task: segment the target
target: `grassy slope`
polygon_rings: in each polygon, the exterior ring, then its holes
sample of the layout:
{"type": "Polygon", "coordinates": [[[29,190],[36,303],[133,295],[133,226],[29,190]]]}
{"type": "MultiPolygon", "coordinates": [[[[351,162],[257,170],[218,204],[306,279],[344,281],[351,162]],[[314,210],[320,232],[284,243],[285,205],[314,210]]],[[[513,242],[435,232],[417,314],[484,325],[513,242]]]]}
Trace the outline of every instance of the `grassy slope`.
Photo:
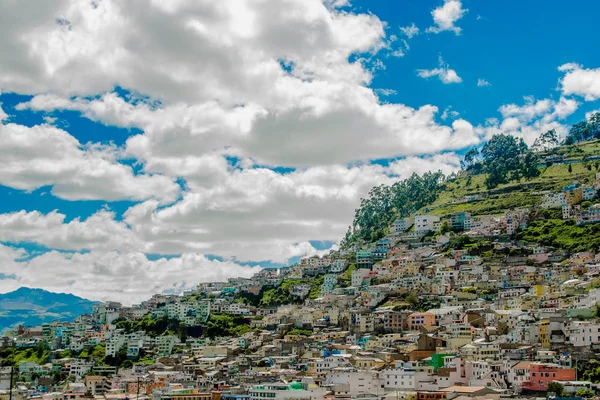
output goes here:
{"type": "MultiPolygon", "coordinates": [[[[442,191],[435,202],[420,211],[442,216],[447,216],[457,212],[468,211],[474,215],[489,214],[500,214],[509,209],[514,208],[530,207],[539,204],[542,196],[540,192],[561,190],[564,186],[576,180],[582,183],[594,181],[596,170],[592,162],[592,170],[588,171],[585,163],[571,164],[572,172],[568,172],[568,165],[554,165],[543,169],[540,176],[529,181],[523,180],[502,185],[490,191],[486,189],[484,182],[485,178],[484,174],[467,177],[462,177],[451,183],[447,183],[447,188],[442,191]],[[459,199],[468,194],[478,194],[482,196],[482,200],[470,203],[452,204],[452,200],[459,199]]],[[[595,152],[598,143],[592,143],[595,152]]]]}

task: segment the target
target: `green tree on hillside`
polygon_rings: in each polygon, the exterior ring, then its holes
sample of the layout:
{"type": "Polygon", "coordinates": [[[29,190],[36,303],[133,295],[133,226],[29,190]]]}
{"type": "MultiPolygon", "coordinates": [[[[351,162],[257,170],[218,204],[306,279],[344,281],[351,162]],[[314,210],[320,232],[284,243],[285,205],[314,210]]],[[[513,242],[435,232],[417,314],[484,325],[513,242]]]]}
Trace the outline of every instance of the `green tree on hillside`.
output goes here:
{"type": "Polygon", "coordinates": [[[426,205],[434,202],[440,189],[440,184],[444,179],[442,172],[427,172],[420,176],[415,173],[405,180],[399,181],[390,186],[386,185],[380,185],[373,188],[369,193],[367,197],[362,199],[359,207],[355,212],[352,228],[344,239],[341,245],[346,245],[356,241],[375,241],[384,236],[395,218],[408,216],[426,205]]]}
{"type": "Polygon", "coordinates": [[[473,166],[479,163],[479,159],[478,158],[480,154],[478,149],[474,148],[466,152],[462,161],[461,162],[461,169],[466,170],[473,168],[473,166]]]}
{"type": "Polygon", "coordinates": [[[600,139],[600,112],[594,112],[587,120],[581,121],[571,126],[569,133],[565,141],[565,145],[571,145],[575,143],[592,139],[600,139]]]}
{"type": "Polygon", "coordinates": [[[532,149],[534,151],[547,151],[552,149],[560,145],[559,139],[555,129],[552,129],[540,135],[534,142],[532,149]]]}
{"type": "Polygon", "coordinates": [[[532,178],[539,175],[539,171],[537,167],[537,158],[528,148],[522,139],[517,140],[514,136],[502,134],[497,134],[492,137],[489,142],[484,145],[481,153],[483,157],[484,167],[485,172],[488,174],[485,182],[488,189],[490,189],[513,180],[519,180],[522,178],[532,178]]]}

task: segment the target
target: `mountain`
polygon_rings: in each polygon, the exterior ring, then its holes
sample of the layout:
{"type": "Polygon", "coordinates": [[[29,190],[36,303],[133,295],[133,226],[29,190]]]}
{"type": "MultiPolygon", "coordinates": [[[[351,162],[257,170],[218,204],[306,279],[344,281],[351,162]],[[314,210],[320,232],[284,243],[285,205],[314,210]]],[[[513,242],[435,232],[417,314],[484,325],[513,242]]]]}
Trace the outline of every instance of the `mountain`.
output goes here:
{"type": "Polygon", "coordinates": [[[88,314],[92,312],[92,305],[98,303],[71,294],[59,293],[55,293],[40,289],[22,287],[10,293],[0,294],[0,333],[6,328],[18,325],[33,326],[56,320],[67,321],[71,321],[82,314],[88,314]]]}

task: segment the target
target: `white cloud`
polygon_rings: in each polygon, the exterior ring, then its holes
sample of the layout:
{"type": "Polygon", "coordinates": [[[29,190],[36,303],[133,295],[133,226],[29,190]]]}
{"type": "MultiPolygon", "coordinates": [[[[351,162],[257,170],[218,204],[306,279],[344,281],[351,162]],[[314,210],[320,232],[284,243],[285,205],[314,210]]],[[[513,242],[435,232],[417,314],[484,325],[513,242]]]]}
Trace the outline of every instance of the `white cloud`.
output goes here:
{"type": "MultiPolygon", "coordinates": [[[[47,15],[62,15],[71,22],[68,30],[51,19],[39,21],[36,29],[26,26],[19,27],[19,35],[30,40],[22,41],[11,32],[5,33],[27,51],[26,60],[8,51],[20,68],[10,68],[11,63],[0,63],[0,75],[6,88],[27,93],[53,93],[54,108],[72,107],[71,96],[110,93],[115,84],[162,101],[158,109],[140,104],[134,106],[105,96],[88,102],[86,114],[96,115],[104,123],[140,127],[145,133],[129,140],[127,146],[131,154],[150,155],[170,152],[184,157],[193,149],[195,153],[227,147],[267,165],[307,166],[319,164],[353,162],[360,158],[368,159],[432,153],[449,149],[446,144],[453,134],[450,127],[436,124],[434,120],[435,107],[428,104],[416,109],[402,104],[381,104],[377,95],[365,85],[371,83],[372,73],[366,66],[368,56],[349,62],[351,54],[374,53],[386,47],[384,25],[376,16],[328,9],[316,0],[247,2],[243,8],[235,1],[214,2],[201,6],[193,1],[143,3],[148,12],[140,15],[138,2],[101,2],[96,9],[84,2],[49,11],[47,15]],[[422,136],[430,136],[429,146],[423,146],[422,136]],[[305,144],[319,142],[319,149],[305,144]],[[339,147],[341,140],[348,145],[339,147]]],[[[455,71],[450,70],[439,73],[444,83],[461,81],[455,71]]]]}
{"type": "Polygon", "coordinates": [[[453,119],[457,118],[460,114],[459,112],[452,109],[452,106],[449,106],[445,108],[441,116],[442,121],[443,120],[447,120],[449,118],[453,119]]]}
{"type": "Polygon", "coordinates": [[[411,38],[419,34],[420,32],[419,28],[414,24],[416,23],[412,23],[411,25],[399,28],[406,37],[410,39],[411,38]]]}
{"type": "MultiPolygon", "coordinates": [[[[0,126],[0,184],[28,191],[51,184],[53,194],[67,200],[101,199],[138,201],[121,219],[106,209],[87,218],[66,221],[66,209],[44,214],[32,210],[0,215],[0,240],[12,242],[32,242],[67,251],[92,250],[88,254],[52,252],[23,263],[7,262],[18,279],[0,284],[37,285],[99,298],[139,299],[156,291],[184,288],[198,281],[250,273],[232,261],[212,262],[198,253],[219,255],[227,259],[285,262],[293,257],[318,253],[310,240],[337,241],[342,237],[360,200],[373,185],[391,183],[410,174],[430,170],[454,171],[459,159],[452,151],[479,144],[481,133],[467,121],[458,118],[448,125],[436,123],[438,108],[427,103],[417,108],[379,101],[384,92],[369,87],[378,68],[385,67],[378,56],[393,53],[385,34],[385,24],[372,14],[340,10],[346,1],[286,0],[198,2],[194,0],[71,2],[43,2],[35,9],[19,1],[0,4],[0,88],[35,96],[16,110],[38,110],[47,121],[54,121],[53,110],[73,110],[96,122],[143,131],[127,139],[124,146],[83,144],[64,130],[46,124],[32,127],[8,123],[0,126]],[[142,253],[184,254],[174,259],[150,262],[142,253]],[[404,157],[384,167],[368,160],[404,157]],[[117,93],[115,85],[132,92],[133,100],[117,93]],[[273,167],[296,167],[285,173],[273,167]],[[136,168],[122,162],[127,156],[136,168]],[[185,188],[182,192],[175,180],[181,180],[185,188]],[[54,276],[43,281],[49,269],[54,276]]],[[[434,75],[445,83],[461,82],[461,78],[442,61],[434,75]]],[[[419,31],[414,24],[403,31],[408,39],[419,31]]]]}
{"type": "Polygon", "coordinates": [[[0,123],[5,120],[8,119],[8,115],[3,111],[2,107],[2,103],[0,103],[0,123]]]}
{"type": "Polygon", "coordinates": [[[179,294],[185,290],[192,289],[198,282],[223,281],[230,277],[248,277],[259,271],[261,267],[251,267],[238,264],[234,262],[211,260],[200,254],[194,253],[187,253],[175,258],[150,260],[144,254],[136,252],[122,253],[114,251],[94,251],[85,254],[75,253],[64,253],[53,251],[34,257],[26,261],[17,261],[23,257],[23,253],[0,244],[0,273],[14,277],[0,280],[0,292],[7,292],[22,286],[31,287],[41,287],[51,291],[71,293],[86,298],[103,301],[114,300],[130,304],[147,299],[153,294],[167,291],[179,294]]]}
{"type": "Polygon", "coordinates": [[[462,29],[454,24],[466,14],[469,10],[462,8],[462,2],[459,0],[445,0],[443,5],[435,9],[431,13],[434,21],[434,25],[427,29],[427,32],[439,33],[445,31],[453,31],[457,36],[461,34],[462,29]]]}
{"type": "Polygon", "coordinates": [[[536,138],[541,134],[551,129],[555,129],[558,135],[563,138],[567,135],[569,128],[564,122],[565,118],[573,114],[579,108],[579,103],[573,99],[562,97],[557,101],[552,99],[545,99],[537,100],[530,96],[525,96],[523,105],[511,104],[507,104],[500,107],[499,110],[503,117],[502,121],[495,119],[489,119],[485,126],[479,126],[475,129],[478,134],[488,138],[497,133],[506,133],[523,139],[528,145],[532,145],[536,138]]]}
{"type": "Polygon", "coordinates": [[[76,139],[65,131],[49,125],[40,125],[29,127],[12,123],[0,125],[0,184],[23,190],[33,190],[40,187],[50,185],[55,196],[70,200],[141,200],[156,198],[163,202],[172,202],[178,197],[179,186],[170,178],[164,176],[147,174],[135,175],[131,167],[117,162],[115,148],[109,146],[95,145],[82,146],[76,139]]]}
{"type": "Polygon", "coordinates": [[[124,223],[116,221],[114,212],[102,210],[82,221],[78,218],[65,223],[66,216],[56,211],[44,215],[38,211],[27,212],[23,211],[4,214],[0,214],[0,242],[9,242],[13,243],[32,242],[44,245],[49,248],[78,251],[85,250],[117,250],[126,251],[131,250],[144,251],[144,245],[124,223]]]}
{"type": "Polygon", "coordinates": [[[585,114],[586,120],[589,120],[592,116],[593,115],[597,113],[600,113],[600,109],[596,110],[595,110],[588,112],[585,114]]]}
{"type": "Polygon", "coordinates": [[[379,89],[375,89],[375,92],[380,95],[383,96],[387,96],[394,95],[398,92],[396,90],[387,88],[383,88],[379,89]]]}
{"type": "MultiPolygon", "coordinates": [[[[345,85],[330,87],[323,87],[322,97],[302,100],[304,111],[298,109],[286,110],[290,103],[282,101],[281,106],[286,108],[279,112],[271,111],[255,106],[237,107],[225,111],[217,102],[189,105],[180,103],[154,108],[142,103],[133,106],[112,92],[94,100],[61,98],[54,96],[40,95],[19,107],[38,110],[71,109],[82,111],[90,119],[125,127],[139,127],[145,132],[127,139],[127,153],[150,164],[163,158],[175,158],[195,157],[203,153],[227,148],[241,155],[253,158],[263,164],[278,166],[304,166],[352,162],[361,159],[375,159],[418,154],[424,154],[456,149],[452,147],[454,132],[451,127],[436,124],[434,119],[437,108],[429,105],[416,109],[400,104],[381,104],[373,90],[364,88],[356,91],[345,85]],[[347,144],[342,147],[338,146],[341,141],[347,144]],[[373,132],[366,138],[364,132],[373,132]],[[315,146],[306,143],[320,143],[315,146]]],[[[457,82],[461,79],[441,61],[440,78],[445,83],[457,82]]],[[[302,97],[305,83],[296,81],[285,91],[288,95],[302,97]]]]}
{"type": "Polygon", "coordinates": [[[574,63],[570,63],[562,65],[558,68],[560,72],[565,72],[565,76],[560,81],[561,88],[563,95],[578,95],[584,97],[586,101],[592,101],[600,99],[600,68],[594,69],[584,69],[581,65],[574,63]]]}
{"type": "Polygon", "coordinates": [[[349,0],[324,0],[324,4],[329,8],[337,8],[346,7],[351,5],[349,0]]]}
{"type": "Polygon", "coordinates": [[[370,81],[370,75],[362,67],[361,62],[348,63],[349,54],[376,51],[384,46],[384,25],[376,16],[326,8],[320,0],[300,0],[252,2],[242,4],[235,0],[199,3],[193,0],[171,2],[134,0],[129,2],[80,2],[58,1],[45,4],[34,12],[22,3],[4,3],[0,12],[0,54],[7,55],[0,64],[0,86],[6,90],[27,93],[53,92],[70,95],[92,95],[112,89],[115,84],[169,102],[183,101],[198,102],[217,100],[225,106],[260,101],[267,91],[258,89],[272,87],[287,75],[280,67],[280,59],[294,63],[294,76],[314,79],[357,83],[370,81]],[[58,15],[64,23],[56,23],[58,15]],[[138,12],[143,6],[145,13],[138,12]]]}
{"type": "Polygon", "coordinates": [[[477,86],[480,87],[490,87],[491,85],[491,83],[484,79],[480,78],[479,78],[477,82],[477,86]]]}
{"type": "Polygon", "coordinates": [[[444,62],[443,58],[440,55],[439,60],[439,67],[431,70],[421,69],[417,70],[417,75],[422,78],[426,79],[432,77],[437,77],[445,84],[460,83],[462,82],[462,78],[458,76],[455,70],[451,69],[448,64],[444,62]]]}
{"type": "Polygon", "coordinates": [[[532,97],[525,97],[525,105],[521,106],[514,104],[509,104],[501,106],[499,110],[504,118],[513,117],[519,118],[520,120],[529,121],[536,117],[538,117],[547,113],[551,110],[553,102],[550,99],[536,100],[532,97]]]}
{"type": "Polygon", "coordinates": [[[460,157],[454,153],[445,153],[427,157],[420,158],[418,157],[409,157],[395,162],[390,165],[389,169],[398,175],[405,178],[415,173],[421,174],[424,171],[441,171],[445,174],[448,175],[459,170],[460,168],[460,157]]]}
{"type": "MultiPolygon", "coordinates": [[[[216,155],[200,164],[164,164],[163,168],[179,169],[184,174],[190,188],[179,202],[167,207],[159,207],[157,200],[150,200],[131,207],[125,214],[125,221],[114,221],[115,216],[109,211],[102,210],[87,219],[64,222],[65,216],[57,212],[44,215],[37,212],[22,212],[0,215],[0,241],[40,243],[48,247],[66,250],[102,250],[139,251],[149,253],[172,254],[199,252],[244,260],[268,260],[284,263],[293,257],[316,254],[317,250],[307,241],[315,239],[337,241],[342,237],[351,221],[355,207],[374,185],[391,183],[409,176],[414,172],[420,173],[430,170],[454,171],[458,158],[452,153],[426,157],[410,157],[392,162],[389,166],[371,165],[314,167],[287,173],[281,173],[255,166],[242,160],[237,169],[231,169],[222,156],[216,155]]],[[[474,135],[474,128],[465,121],[454,121],[454,127],[460,134],[457,140],[471,141],[469,136],[474,135]]]]}

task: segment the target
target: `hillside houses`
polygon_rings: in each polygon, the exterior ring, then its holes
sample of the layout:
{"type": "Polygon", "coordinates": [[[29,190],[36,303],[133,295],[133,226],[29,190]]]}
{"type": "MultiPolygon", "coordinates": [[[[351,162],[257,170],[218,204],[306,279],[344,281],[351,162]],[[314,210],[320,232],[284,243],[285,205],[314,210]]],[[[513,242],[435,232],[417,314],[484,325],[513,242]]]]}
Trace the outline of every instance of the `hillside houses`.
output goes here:
{"type": "Polygon", "coordinates": [[[531,209],[512,209],[501,215],[476,215],[464,211],[444,218],[425,214],[395,222],[389,234],[375,242],[304,259],[289,268],[264,269],[250,278],[236,278],[221,282],[203,283],[179,296],[162,294],[130,307],[112,301],[95,306],[91,315],[84,315],[72,322],[55,322],[37,327],[19,327],[8,332],[2,343],[20,352],[40,348],[59,354],[68,349],[70,357],[60,357],[41,364],[27,360],[19,365],[19,379],[23,381],[21,396],[38,395],[47,391],[62,393],[67,398],[83,398],[88,391],[107,399],[133,397],[139,391],[148,398],[221,398],[284,397],[292,393],[311,398],[365,398],[373,393],[444,399],[451,393],[496,395],[545,392],[551,382],[560,381],[571,389],[596,386],[589,382],[575,383],[575,365],[600,355],[600,320],[594,315],[600,300],[600,251],[583,251],[571,254],[549,246],[515,241],[509,235],[529,224],[531,209]],[[156,324],[164,324],[164,330],[155,331],[156,324]],[[68,377],[62,385],[55,377],[68,377]]]}

